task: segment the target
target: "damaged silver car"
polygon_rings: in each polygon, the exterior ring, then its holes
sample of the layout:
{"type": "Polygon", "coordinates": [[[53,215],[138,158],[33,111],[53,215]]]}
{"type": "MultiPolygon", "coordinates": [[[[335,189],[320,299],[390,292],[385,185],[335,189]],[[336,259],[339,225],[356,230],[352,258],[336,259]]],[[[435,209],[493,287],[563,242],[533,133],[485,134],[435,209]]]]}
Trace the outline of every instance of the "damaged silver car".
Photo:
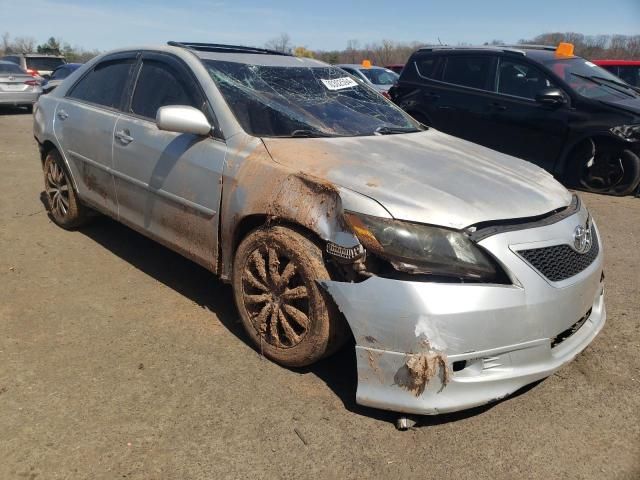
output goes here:
{"type": "Polygon", "coordinates": [[[165,47],[125,49],[99,56],[79,69],[52,93],[39,99],[34,116],[34,132],[40,148],[50,217],[63,228],[78,228],[98,210],[188,257],[232,284],[241,321],[256,350],[285,366],[306,366],[336,351],[351,335],[355,340],[358,374],[357,400],[359,404],[410,413],[431,414],[459,410],[491,402],[547,376],[571,360],[590,343],[605,324],[602,245],[595,223],[584,205],[543,170],[531,164],[424,127],[367,86],[357,83],[341,70],[318,61],[247,47],[171,42],[165,47]]]}

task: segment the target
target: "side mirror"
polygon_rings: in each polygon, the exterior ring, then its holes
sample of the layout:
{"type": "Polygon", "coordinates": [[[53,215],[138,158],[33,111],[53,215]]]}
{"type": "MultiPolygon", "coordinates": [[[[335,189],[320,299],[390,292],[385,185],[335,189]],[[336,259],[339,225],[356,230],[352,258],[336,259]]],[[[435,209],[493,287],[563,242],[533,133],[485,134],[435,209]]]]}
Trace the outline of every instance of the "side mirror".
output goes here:
{"type": "Polygon", "coordinates": [[[559,106],[567,103],[567,100],[564,94],[560,89],[554,88],[550,88],[541,91],[536,97],[536,102],[547,105],[559,106]]]}
{"type": "Polygon", "coordinates": [[[157,126],[160,130],[198,135],[208,135],[212,132],[212,127],[206,117],[201,111],[190,106],[165,106],[158,109],[156,117],[156,122],[157,126]]]}

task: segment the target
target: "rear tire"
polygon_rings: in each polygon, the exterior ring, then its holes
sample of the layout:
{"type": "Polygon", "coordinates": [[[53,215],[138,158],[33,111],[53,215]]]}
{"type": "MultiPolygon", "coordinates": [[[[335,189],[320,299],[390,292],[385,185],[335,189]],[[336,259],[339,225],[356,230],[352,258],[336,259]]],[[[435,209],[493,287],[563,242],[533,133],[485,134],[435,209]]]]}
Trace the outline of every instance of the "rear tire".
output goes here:
{"type": "Polygon", "coordinates": [[[80,202],[74,189],[72,183],[59,154],[56,150],[52,150],[46,156],[43,167],[44,175],[46,207],[50,217],[58,226],[68,230],[73,230],[87,223],[91,219],[90,210],[80,202]]]}
{"type": "Polygon", "coordinates": [[[328,295],[318,284],[317,280],[329,280],[330,276],[325,266],[321,249],[309,238],[287,227],[276,226],[266,229],[253,230],[240,244],[235,255],[233,274],[233,286],[235,299],[244,328],[257,350],[273,361],[288,367],[300,367],[309,365],[334,352],[346,339],[344,320],[328,295]]]}

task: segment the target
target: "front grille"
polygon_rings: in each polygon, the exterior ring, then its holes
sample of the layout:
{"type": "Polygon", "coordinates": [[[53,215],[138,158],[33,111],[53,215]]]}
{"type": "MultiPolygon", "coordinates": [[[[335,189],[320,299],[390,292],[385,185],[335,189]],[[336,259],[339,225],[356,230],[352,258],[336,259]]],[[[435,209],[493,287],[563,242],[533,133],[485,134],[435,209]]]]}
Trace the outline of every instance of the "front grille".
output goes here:
{"type": "Polygon", "coordinates": [[[565,244],[548,247],[518,251],[519,255],[544,276],[551,281],[555,282],[564,280],[574,276],[581,272],[591,265],[599,253],[599,243],[594,226],[591,227],[592,241],[592,246],[590,250],[583,254],[579,253],[569,246],[565,244]]]}
{"type": "Polygon", "coordinates": [[[566,330],[562,332],[553,338],[551,342],[551,349],[557,346],[566,340],[578,331],[586,322],[589,318],[592,312],[592,309],[589,310],[581,319],[566,330]]]}

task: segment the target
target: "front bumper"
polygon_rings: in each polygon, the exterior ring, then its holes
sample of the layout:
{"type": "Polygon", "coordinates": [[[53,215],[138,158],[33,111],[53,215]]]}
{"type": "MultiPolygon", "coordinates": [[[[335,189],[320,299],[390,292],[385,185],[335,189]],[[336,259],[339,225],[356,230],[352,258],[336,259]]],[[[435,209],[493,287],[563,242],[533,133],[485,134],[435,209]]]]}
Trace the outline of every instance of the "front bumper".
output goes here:
{"type": "Polygon", "coordinates": [[[583,209],[576,214],[555,224],[495,235],[479,243],[495,256],[512,278],[514,285],[451,284],[403,281],[374,277],[361,283],[321,282],[346,317],[355,337],[358,374],[357,403],[371,407],[418,414],[437,414],[479,406],[502,398],[528,384],[548,376],[570,361],[588,345],[603,327],[605,320],[602,249],[590,266],[572,278],[556,283],[547,280],[514,252],[523,249],[568,243],[577,224],[584,224],[588,213],[583,209]],[[430,377],[424,389],[418,393],[405,387],[398,377],[412,356],[435,351],[441,353],[451,372],[448,383],[442,374],[430,377]],[[586,317],[578,329],[552,348],[552,340],[586,317]]]}

